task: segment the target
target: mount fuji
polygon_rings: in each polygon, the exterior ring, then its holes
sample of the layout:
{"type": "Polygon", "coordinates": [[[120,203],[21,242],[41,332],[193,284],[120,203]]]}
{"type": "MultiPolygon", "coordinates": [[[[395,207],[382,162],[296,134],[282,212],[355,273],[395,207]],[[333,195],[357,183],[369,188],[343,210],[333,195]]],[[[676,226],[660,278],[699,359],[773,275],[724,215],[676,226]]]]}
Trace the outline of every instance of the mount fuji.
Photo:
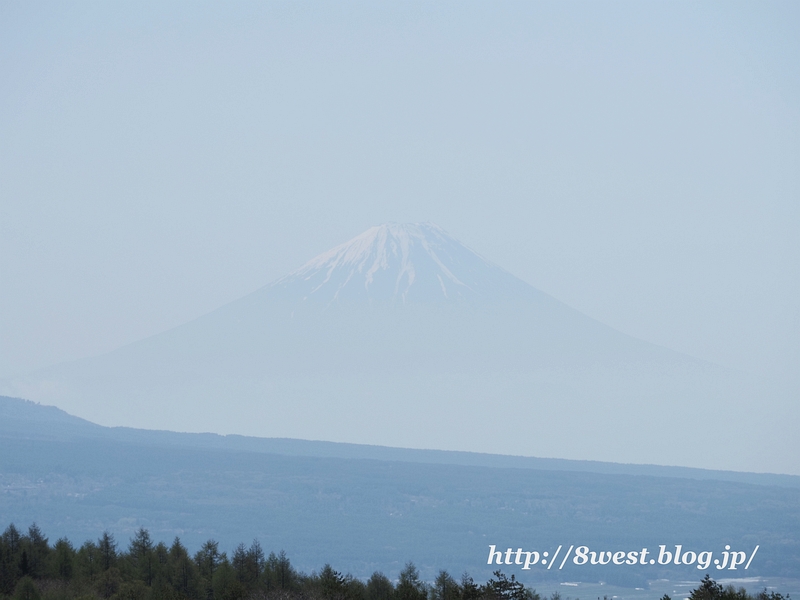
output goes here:
{"type": "Polygon", "coordinates": [[[533,289],[522,281],[479,256],[432,223],[406,224],[391,223],[371,228],[357,237],[318,256],[299,269],[274,283],[270,288],[284,290],[294,299],[310,300],[326,304],[350,302],[368,304],[382,303],[403,304],[438,302],[475,302],[495,300],[530,293],[533,289]]]}
{"type": "Polygon", "coordinates": [[[580,313],[479,256],[432,223],[380,225],[320,255],[279,280],[191,322],[108,353],[39,371],[6,387],[7,392],[52,405],[105,425],[311,439],[409,447],[722,468],[747,468],[745,452],[709,444],[698,457],[697,441],[708,439],[710,421],[738,436],[752,433],[763,419],[746,400],[748,393],[734,375],[721,368],[627,336],[580,313]]]}

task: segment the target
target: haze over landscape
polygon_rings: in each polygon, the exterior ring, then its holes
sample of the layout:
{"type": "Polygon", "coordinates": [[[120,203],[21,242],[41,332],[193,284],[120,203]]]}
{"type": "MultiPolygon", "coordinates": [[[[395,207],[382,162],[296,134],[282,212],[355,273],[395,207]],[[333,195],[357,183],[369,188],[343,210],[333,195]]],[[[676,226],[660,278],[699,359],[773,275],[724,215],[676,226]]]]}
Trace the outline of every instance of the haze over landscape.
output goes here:
{"type": "MultiPolygon", "coordinates": [[[[428,581],[442,568],[488,577],[487,544],[614,547],[759,548],[747,585],[800,592],[800,158],[800,12],[798,3],[470,2],[335,3],[292,2],[182,3],[169,1],[132,3],[36,2],[0,3],[0,517],[21,527],[36,521],[54,541],[64,535],[78,544],[107,530],[123,544],[144,527],[160,542],[179,536],[194,550],[212,537],[228,550],[255,537],[310,572],[328,562],[363,579],[378,569],[395,578],[406,560],[415,560],[428,581]]],[[[606,582],[627,589],[619,598],[680,597],[676,582],[695,578],[695,566],[642,563],[623,573],[606,569],[525,575],[554,585],[590,581],[579,597],[602,597],[606,582]]],[[[12,593],[30,565],[12,552],[8,530],[0,536],[0,595],[12,593]]],[[[39,575],[34,584],[47,600],[60,588],[39,575]]]]}

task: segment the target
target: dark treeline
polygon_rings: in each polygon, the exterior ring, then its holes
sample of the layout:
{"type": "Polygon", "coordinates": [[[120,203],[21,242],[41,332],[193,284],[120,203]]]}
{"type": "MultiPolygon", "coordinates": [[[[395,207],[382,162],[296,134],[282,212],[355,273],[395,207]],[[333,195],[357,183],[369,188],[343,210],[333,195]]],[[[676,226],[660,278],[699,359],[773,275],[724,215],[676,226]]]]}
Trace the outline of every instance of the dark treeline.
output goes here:
{"type": "MultiPolygon", "coordinates": [[[[217,542],[209,540],[192,556],[177,537],[169,547],[162,542],[154,543],[146,529],[140,529],[129,542],[127,549],[120,549],[113,536],[106,531],[97,541],[87,541],[78,549],[64,537],[51,544],[35,523],[23,534],[12,523],[0,537],[0,600],[188,600],[545,600],[535,591],[497,570],[485,584],[477,584],[465,573],[458,581],[442,570],[433,583],[423,582],[413,564],[408,562],[395,582],[377,571],[366,582],[337,572],[328,563],[319,571],[308,575],[294,569],[284,552],[265,554],[256,540],[248,547],[241,543],[230,556],[219,550],[217,542]]],[[[788,600],[788,596],[765,591],[751,597],[744,589],[724,588],[707,576],[691,594],[691,600],[788,600]]],[[[557,591],[548,600],[562,600],[557,591]]]]}

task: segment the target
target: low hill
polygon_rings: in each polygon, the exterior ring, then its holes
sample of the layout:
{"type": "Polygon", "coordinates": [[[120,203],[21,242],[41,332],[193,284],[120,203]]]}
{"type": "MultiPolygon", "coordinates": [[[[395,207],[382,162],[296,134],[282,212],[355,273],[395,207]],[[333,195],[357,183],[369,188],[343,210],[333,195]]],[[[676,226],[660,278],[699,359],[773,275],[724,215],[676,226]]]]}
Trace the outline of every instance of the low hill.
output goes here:
{"type": "MultiPolygon", "coordinates": [[[[138,527],[148,528],[154,539],[170,541],[177,535],[193,550],[210,537],[230,552],[236,544],[258,538],[265,550],[286,550],[295,565],[309,572],[330,561],[337,569],[365,577],[378,569],[394,577],[406,561],[413,560],[429,580],[442,568],[486,578],[493,569],[485,564],[489,545],[553,551],[559,545],[585,545],[602,550],[658,549],[659,544],[720,552],[725,544],[748,550],[761,546],[747,576],[797,576],[800,559],[800,488],[795,477],[602,464],[341,445],[322,443],[143,431],[96,426],[55,409],[4,397],[0,402],[0,510],[3,519],[23,526],[34,521],[54,539],[63,535],[78,543],[107,529],[124,545],[138,527]]],[[[700,572],[693,566],[638,566],[634,569],[566,567],[563,571],[512,571],[525,582],[552,579],[614,582],[639,587],[658,577],[695,580],[700,572]]]]}

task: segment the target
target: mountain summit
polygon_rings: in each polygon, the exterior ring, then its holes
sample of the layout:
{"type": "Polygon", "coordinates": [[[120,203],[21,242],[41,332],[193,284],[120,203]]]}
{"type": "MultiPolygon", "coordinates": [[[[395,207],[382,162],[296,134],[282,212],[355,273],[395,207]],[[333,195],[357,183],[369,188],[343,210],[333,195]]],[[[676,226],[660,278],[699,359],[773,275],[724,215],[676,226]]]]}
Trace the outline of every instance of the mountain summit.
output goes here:
{"type": "Polygon", "coordinates": [[[290,296],[323,303],[380,303],[455,302],[485,300],[518,294],[530,286],[478,255],[433,223],[390,223],[373,227],[349,241],[323,253],[270,286],[287,291],[290,296]]]}

